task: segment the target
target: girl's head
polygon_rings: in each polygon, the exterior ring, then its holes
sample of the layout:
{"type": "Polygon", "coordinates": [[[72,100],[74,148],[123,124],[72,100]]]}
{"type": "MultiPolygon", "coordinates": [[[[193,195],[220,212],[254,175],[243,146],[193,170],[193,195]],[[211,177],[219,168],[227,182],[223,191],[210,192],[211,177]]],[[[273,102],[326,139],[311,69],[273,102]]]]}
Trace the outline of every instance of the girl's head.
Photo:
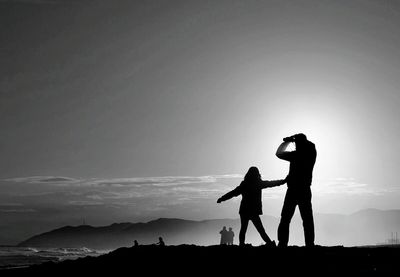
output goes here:
{"type": "Polygon", "coordinates": [[[244,178],[244,181],[247,182],[252,182],[261,180],[261,176],[257,167],[253,166],[254,167],[250,167],[244,178]]]}

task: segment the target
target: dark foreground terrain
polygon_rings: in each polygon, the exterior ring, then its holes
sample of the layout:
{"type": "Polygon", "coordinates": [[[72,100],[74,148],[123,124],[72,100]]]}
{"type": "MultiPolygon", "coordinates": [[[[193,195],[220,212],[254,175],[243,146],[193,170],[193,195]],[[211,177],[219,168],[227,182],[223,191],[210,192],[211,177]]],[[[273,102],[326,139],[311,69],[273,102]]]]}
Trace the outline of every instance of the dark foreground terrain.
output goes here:
{"type": "Polygon", "coordinates": [[[126,248],[121,248],[107,254],[97,257],[89,257],[58,263],[50,262],[26,268],[0,271],[1,276],[15,275],[22,276],[67,276],[71,276],[84,274],[108,276],[144,276],[144,274],[151,276],[174,276],[207,275],[216,276],[220,275],[229,276],[235,276],[239,273],[260,274],[266,276],[270,274],[318,274],[322,276],[344,274],[358,274],[364,274],[386,274],[400,273],[399,261],[400,255],[400,248],[379,247],[373,248],[318,247],[310,249],[302,247],[289,247],[285,249],[276,248],[272,249],[263,246],[255,247],[248,246],[244,247],[234,246],[210,246],[206,247],[191,245],[167,246],[163,247],[151,245],[126,248]]]}

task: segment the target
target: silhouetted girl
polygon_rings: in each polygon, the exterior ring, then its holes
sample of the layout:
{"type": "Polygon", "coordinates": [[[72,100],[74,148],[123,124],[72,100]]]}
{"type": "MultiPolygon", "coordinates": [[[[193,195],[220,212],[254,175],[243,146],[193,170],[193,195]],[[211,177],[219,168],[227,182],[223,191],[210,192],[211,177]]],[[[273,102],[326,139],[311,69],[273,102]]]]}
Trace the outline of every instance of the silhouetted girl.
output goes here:
{"type": "Polygon", "coordinates": [[[267,246],[275,246],[275,242],[271,240],[265,231],[260,216],[262,213],[262,189],[281,185],[286,183],[286,179],[273,181],[263,181],[257,167],[251,167],[245,175],[244,179],[238,187],[219,198],[217,204],[237,196],[242,195],[242,198],[239,211],[241,222],[241,227],[239,235],[239,245],[245,245],[245,237],[249,220],[251,220],[267,246]]]}

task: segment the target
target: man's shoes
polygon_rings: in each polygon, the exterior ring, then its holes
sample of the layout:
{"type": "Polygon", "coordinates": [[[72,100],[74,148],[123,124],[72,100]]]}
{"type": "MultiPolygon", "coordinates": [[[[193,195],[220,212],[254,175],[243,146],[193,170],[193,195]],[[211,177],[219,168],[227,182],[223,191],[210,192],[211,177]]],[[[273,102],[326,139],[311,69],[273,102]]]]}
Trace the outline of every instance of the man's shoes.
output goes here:
{"type": "Polygon", "coordinates": [[[315,248],[315,244],[313,243],[308,243],[304,246],[307,248],[315,248]]]}
{"type": "Polygon", "coordinates": [[[279,243],[278,244],[278,248],[287,248],[287,244],[279,243]]]}

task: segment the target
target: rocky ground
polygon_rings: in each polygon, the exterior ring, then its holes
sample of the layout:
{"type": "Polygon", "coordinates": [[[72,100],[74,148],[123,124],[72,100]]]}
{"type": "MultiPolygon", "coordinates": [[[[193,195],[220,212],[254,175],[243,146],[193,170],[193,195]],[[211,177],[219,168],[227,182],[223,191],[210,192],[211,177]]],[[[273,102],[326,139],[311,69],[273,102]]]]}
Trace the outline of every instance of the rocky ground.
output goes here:
{"type": "Polygon", "coordinates": [[[189,245],[167,246],[145,245],[128,248],[120,248],[107,254],[97,257],[87,257],[76,260],[57,263],[50,262],[22,269],[1,271],[1,276],[12,275],[25,276],[29,275],[34,276],[72,276],[76,274],[83,274],[111,276],[146,276],[142,274],[153,276],[188,276],[192,275],[199,276],[203,275],[224,276],[243,274],[250,275],[259,274],[265,276],[272,274],[318,274],[322,276],[344,274],[355,274],[359,276],[367,274],[400,274],[399,264],[400,248],[382,247],[375,247],[351,248],[338,246],[334,247],[326,247],[318,246],[314,248],[296,247],[289,247],[284,249],[276,248],[271,249],[264,246],[253,247],[249,246],[242,247],[236,246],[203,246],[189,245]]]}

